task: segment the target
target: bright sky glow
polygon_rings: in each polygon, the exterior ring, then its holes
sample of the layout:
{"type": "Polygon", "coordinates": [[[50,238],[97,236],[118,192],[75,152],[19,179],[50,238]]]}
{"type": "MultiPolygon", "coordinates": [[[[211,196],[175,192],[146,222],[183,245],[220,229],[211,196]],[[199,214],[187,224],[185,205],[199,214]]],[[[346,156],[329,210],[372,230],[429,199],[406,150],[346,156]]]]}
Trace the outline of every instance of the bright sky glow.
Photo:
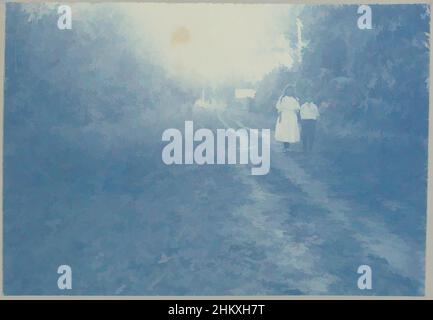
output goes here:
{"type": "Polygon", "coordinates": [[[224,4],[165,4],[127,4],[120,6],[128,17],[127,21],[131,26],[131,35],[137,39],[137,45],[147,53],[151,52],[154,60],[159,64],[163,65],[171,76],[179,77],[183,80],[198,83],[220,84],[229,81],[259,81],[263,75],[279,65],[290,67],[293,61],[291,56],[289,43],[284,34],[288,32],[289,19],[293,19],[289,5],[254,5],[224,4]]]}

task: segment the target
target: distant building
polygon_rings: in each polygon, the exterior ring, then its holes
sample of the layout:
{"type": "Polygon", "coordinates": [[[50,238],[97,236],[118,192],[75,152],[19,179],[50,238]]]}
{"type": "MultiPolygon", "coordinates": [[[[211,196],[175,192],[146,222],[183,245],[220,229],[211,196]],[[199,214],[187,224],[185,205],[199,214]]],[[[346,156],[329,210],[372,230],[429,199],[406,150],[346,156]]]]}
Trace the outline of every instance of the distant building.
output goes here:
{"type": "Polygon", "coordinates": [[[226,104],[223,100],[219,99],[218,100],[211,98],[205,96],[205,91],[203,88],[201,95],[201,97],[195,101],[194,106],[195,108],[200,109],[222,109],[226,108],[226,104]]]}
{"type": "Polygon", "coordinates": [[[252,89],[235,89],[235,97],[238,99],[250,98],[254,98],[256,93],[256,90],[252,89]]]}
{"type": "Polygon", "coordinates": [[[235,89],[235,98],[239,100],[241,107],[247,109],[248,111],[251,107],[253,99],[255,98],[256,90],[252,89],[235,89]]]}
{"type": "Polygon", "coordinates": [[[201,95],[201,98],[197,99],[194,104],[195,107],[204,108],[208,108],[210,106],[211,102],[211,101],[205,98],[205,93],[203,88],[201,95]]]}

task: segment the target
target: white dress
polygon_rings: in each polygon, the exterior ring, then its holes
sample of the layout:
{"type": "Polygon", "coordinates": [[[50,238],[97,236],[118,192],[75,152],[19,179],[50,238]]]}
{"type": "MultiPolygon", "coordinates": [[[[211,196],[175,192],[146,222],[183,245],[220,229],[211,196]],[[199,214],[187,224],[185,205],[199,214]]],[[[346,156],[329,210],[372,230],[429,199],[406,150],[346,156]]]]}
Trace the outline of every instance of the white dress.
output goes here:
{"type": "Polygon", "coordinates": [[[300,109],[299,102],[293,97],[286,96],[277,102],[276,107],[280,114],[280,116],[278,117],[275,129],[275,140],[283,142],[295,143],[300,141],[300,130],[298,122],[297,113],[300,109]]]}

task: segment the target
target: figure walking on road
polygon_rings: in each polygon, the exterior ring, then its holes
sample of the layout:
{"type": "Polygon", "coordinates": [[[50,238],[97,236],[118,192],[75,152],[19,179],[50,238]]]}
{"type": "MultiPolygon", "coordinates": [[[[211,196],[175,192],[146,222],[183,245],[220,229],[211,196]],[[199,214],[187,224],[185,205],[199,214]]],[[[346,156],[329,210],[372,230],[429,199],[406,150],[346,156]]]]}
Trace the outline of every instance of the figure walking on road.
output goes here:
{"type": "Polygon", "coordinates": [[[283,142],[284,147],[284,151],[287,152],[291,143],[296,143],[300,141],[300,129],[298,121],[298,115],[300,110],[300,106],[298,101],[295,97],[294,88],[289,86],[284,89],[283,93],[278,100],[276,106],[277,111],[278,109],[278,118],[276,123],[275,132],[275,139],[278,141],[283,142]]]}
{"type": "Polygon", "coordinates": [[[316,125],[317,119],[319,118],[319,114],[318,107],[312,102],[306,102],[301,106],[300,113],[302,129],[302,140],[303,148],[304,152],[311,152],[314,144],[316,125]]]}

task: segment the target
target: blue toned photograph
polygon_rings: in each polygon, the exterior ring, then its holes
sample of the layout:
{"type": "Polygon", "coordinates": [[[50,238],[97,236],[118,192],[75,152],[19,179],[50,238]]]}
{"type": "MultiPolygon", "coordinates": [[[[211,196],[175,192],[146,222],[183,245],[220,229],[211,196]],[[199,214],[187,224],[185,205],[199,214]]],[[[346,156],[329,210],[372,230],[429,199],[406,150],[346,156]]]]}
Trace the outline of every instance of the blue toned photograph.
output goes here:
{"type": "Polygon", "coordinates": [[[424,296],[427,202],[430,5],[315,5],[203,3],[64,3],[6,3],[3,148],[3,290],[5,295],[104,296],[424,296]]]}

